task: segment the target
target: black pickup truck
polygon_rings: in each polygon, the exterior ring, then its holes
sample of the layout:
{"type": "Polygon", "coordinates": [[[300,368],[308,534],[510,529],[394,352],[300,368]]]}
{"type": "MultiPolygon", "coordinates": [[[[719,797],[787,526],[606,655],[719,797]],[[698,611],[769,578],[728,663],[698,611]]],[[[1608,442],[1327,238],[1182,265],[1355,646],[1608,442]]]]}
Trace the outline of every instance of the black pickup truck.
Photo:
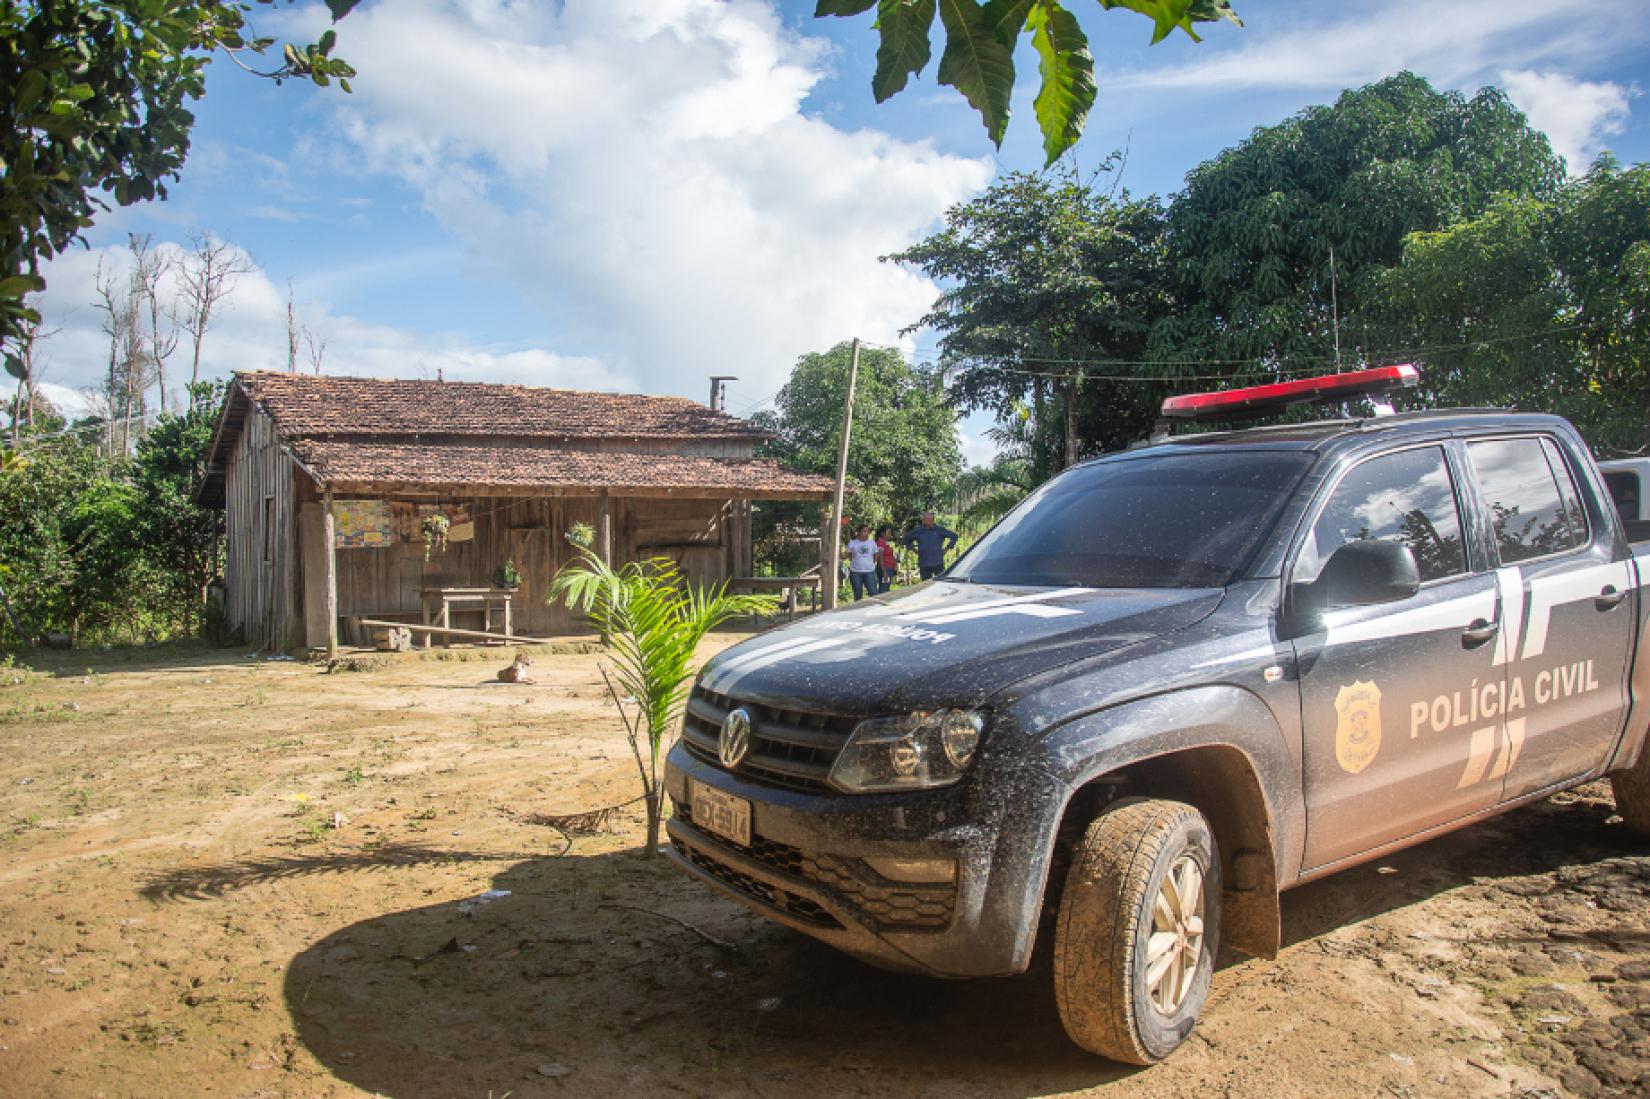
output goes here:
{"type": "MultiPolygon", "coordinates": [[[[1278,951],[1280,891],[1608,773],[1627,825],[1650,834],[1650,660],[1639,652],[1650,552],[1638,559],[1586,447],[1570,423],[1548,416],[1476,411],[1402,414],[1177,437],[1073,467],[1040,487],[937,580],[767,633],[722,652],[699,675],[667,767],[672,858],[688,873],[771,918],[875,964],[953,978],[1022,973],[1040,932],[1053,935],[1053,973],[1061,1018],[1075,1043],[1116,1060],[1146,1064],[1170,1054],[1195,1026],[1221,944],[1256,957],[1278,951]]],[[[1338,379],[1256,398],[1255,407],[1319,393],[1344,398],[1338,379]]],[[[1234,414],[1236,397],[1164,408],[1194,418],[1234,414]]]]}

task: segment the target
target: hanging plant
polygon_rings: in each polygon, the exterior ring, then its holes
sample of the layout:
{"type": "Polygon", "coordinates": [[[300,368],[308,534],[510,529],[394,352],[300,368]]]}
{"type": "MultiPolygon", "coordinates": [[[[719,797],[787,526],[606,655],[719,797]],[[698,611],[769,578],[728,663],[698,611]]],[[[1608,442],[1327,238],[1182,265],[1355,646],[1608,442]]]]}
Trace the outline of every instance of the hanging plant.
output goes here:
{"type": "Polygon", "coordinates": [[[440,512],[423,517],[420,525],[425,547],[424,561],[429,562],[433,550],[446,551],[447,537],[451,523],[448,517],[440,512]]]}
{"type": "Polygon", "coordinates": [[[577,548],[585,550],[592,548],[595,540],[595,531],[591,525],[582,521],[573,523],[564,536],[568,542],[577,548]]]}
{"type": "Polygon", "coordinates": [[[512,559],[507,559],[495,572],[494,576],[496,587],[507,590],[515,590],[520,586],[521,580],[520,574],[512,559]]]}

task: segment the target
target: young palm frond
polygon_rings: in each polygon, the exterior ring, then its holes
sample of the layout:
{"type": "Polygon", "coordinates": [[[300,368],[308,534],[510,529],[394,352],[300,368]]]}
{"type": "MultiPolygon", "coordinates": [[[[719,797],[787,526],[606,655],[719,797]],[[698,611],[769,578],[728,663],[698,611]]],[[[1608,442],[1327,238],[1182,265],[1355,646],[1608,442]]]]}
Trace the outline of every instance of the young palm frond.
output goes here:
{"type": "Polygon", "coordinates": [[[582,611],[603,635],[612,657],[612,670],[602,669],[605,682],[620,713],[641,777],[648,821],[647,851],[657,853],[662,810],[660,759],[665,736],[680,720],[691,684],[696,646],[711,629],[739,615],[769,613],[777,606],[771,595],[729,595],[722,584],[709,589],[688,584],[674,563],[664,558],[626,564],[616,569],[588,549],[581,549],[580,558],[561,569],[553,580],[547,602],[565,599],[567,607],[582,611]]]}

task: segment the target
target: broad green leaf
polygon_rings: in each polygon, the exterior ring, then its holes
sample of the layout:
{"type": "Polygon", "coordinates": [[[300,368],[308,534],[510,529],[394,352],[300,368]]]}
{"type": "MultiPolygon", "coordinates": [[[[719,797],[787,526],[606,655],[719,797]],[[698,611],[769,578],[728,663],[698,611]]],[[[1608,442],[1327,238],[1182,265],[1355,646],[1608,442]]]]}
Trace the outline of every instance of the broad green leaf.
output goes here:
{"type": "Polygon", "coordinates": [[[861,14],[877,4],[877,0],[818,0],[815,12],[815,18],[830,16],[846,17],[861,14]]]}
{"type": "Polygon", "coordinates": [[[27,69],[19,81],[14,96],[14,104],[17,114],[24,114],[38,101],[46,86],[46,78],[39,69],[27,69]]]}
{"type": "Polygon", "coordinates": [[[930,58],[930,30],[935,14],[936,0],[879,0],[876,25],[880,34],[876,71],[872,83],[874,97],[879,104],[904,89],[910,74],[920,73],[930,58]]]}
{"type": "Polygon", "coordinates": [[[1153,20],[1154,24],[1153,44],[1160,42],[1178,27],[1195,41],[1202,41],[1194,29],[1194,24],[1225,19],[1239,26],[1243,26],[1228,0],[1098,0],[1102,7],[1108,10],[1122,8],[1136,12],[1153,20]]]}
{"type": "Polygon", "coordinates": [[[28,293],[43,290],[45,285],[44,281],[41,277],[21,274],[6,277],[0,280],[0,298],[19,298],[28,293]]]}
{"type": "Polygon", "coordinates": [[[334,22],[341,20],[351,12],[361,0],[327,0],[327,5],[334,22]]]}
{"type": "Polygon", "coordinates": [[[939,9],[946,36],[946,45],[937,74],[939,83],[956,88],[978,112],[994,145],[1000,148],[1009,117],[1014,75],[1012,53],[995,35],[982,7],[972,0],[940,0],[939,9]]]}
{"type": "Polygon", "coordinates": [[[1012,51],[1015,47],[1022,32],[1026,27],[1029,11],[1037,0],[989,0],[985,6],[986,16],[999,40],[1012,51]]]}
{"type": "Polygon", "coordinates": [[[1048,164],[1054,163],[1082,134],[1087,115],[1096,97],[1093,63],[1084,34],[1075,17],[1053,0],[1040,0],[1029,13],[1028,23],[1033,33],[1033,44],[1039,55],[1042,85],[1033,105],[1042,134],[1048,164]]]}

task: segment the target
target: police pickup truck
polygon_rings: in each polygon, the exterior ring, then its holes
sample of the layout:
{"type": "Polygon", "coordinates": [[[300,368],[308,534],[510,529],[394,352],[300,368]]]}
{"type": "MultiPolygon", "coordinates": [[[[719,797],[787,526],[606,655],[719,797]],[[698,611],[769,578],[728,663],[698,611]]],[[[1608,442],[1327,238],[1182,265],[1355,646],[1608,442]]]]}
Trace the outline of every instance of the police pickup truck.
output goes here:
{"type": "MultiPolygon", "coordinates": [[[[1205,1001],[1219,946],[1270,958],[1280,947],[1280,891],[1606,774],[1628,826],[1650,833],[1650,660],[1639,651],[1650,556],[1638,557],[1577,431],[1561,418],[1494,411],[1414,413],[1178,436],[1071,468],[1040,487],[936,580],[764,634],[720,653],[699,675],[667,765],[672,859],[689,874],[771,918],[875,964],[948,977],[1007,975],[1027,969],[1039,931],[1053,936],[1053,979],[1063,1025],[1077,1045],[1140,1065],[1162,1059],[1187,1038],[1205,1001]]],[[[1207,421],[1308,400],[1344,401],[1415,382],[1414,367],[1402,366],[1168,400],[1164,416],[1207,421]]]]}

